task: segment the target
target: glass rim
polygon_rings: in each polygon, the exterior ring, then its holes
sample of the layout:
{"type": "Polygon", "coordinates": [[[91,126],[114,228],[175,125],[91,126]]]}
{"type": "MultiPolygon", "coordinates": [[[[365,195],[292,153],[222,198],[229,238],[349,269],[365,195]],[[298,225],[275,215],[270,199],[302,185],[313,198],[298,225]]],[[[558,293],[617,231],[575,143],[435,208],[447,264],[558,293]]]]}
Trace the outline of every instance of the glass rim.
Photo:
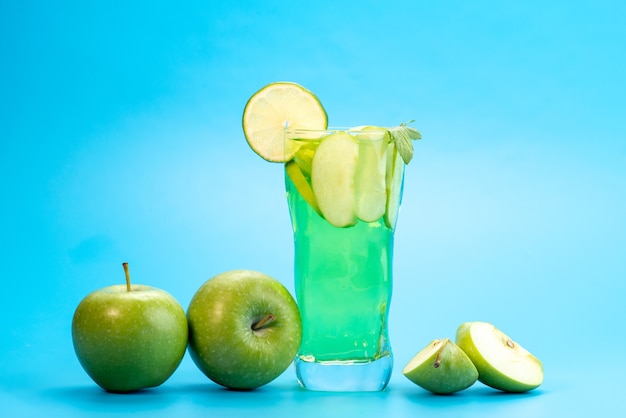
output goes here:
{"type": "MultiPolygon", "coordinates": [[[[332,126],[324,129],[315,129],[305,128],[287,127],[283,128],[285,133],[295,133],[302,132],[307,133],[318,132],[322,133],[351,132],[362,132],[367,131],[363,128],[367,127],[364,125],[363,126],[349,127],[336,127],[332,126]]],[[[375,130],[386,131],[390,129],[383,127],[371,127],[367,126],[369,131],[375,130]]]]}
{"type": "Polygon", "coordinates": [[[327,137],[339,133],[345,133],[351,136],[356,140],[360,142],[378,142],[388,138],[388,128],[368,129],[366,130],[359,127],[354,128],[338,127],[331,127],[324,129],[290,128],[287,127],[283,129],[284,141],[311,141],[313,142],[322,140],[327,137]],[[383,133],[381,134],[376,134],[372,135],[373,132],[383,133]]]}

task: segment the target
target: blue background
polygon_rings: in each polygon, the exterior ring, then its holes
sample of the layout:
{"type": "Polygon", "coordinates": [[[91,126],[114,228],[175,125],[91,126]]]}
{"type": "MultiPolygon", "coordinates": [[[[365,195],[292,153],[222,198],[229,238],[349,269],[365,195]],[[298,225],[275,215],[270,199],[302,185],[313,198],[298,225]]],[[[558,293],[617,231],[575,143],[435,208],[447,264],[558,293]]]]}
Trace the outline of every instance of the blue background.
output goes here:
{"type": "Polygon", "coordinates": [[[345,416],[615,416],[624,390],[626,207],[626,25],[626,3],[619,1],[288,1],[187,2],[147,1],[0,1],[0,264],[3,290],[0,294],[0,401],[3,416],[100,416],[116,412],[144,416],[293,416],[345,416]],[[313,90],[324,103],[331,125],[395,125],[413,118],[424,139],[415,144],[415,156],[406,172],[404,198],[396,235],[394,296],[389,327],[397,365],[388,390],[375,394],[319,394],[298,389],[292,369],[270,384],[252,393],[229,392],[208,381],[186,356],[177,372],[161,387],[132,395],[109,395],[99,389],[81,369],[71,345],[70,324],[74,309],[87,292],[123,281],[122,261],[129,261],[134,281],[167,289],[186,308],[196,289],[213,274],[236,268],[257,269],[278,278],[292,291],[292,238],[280,164],[266,163],[248,148],[240,126],[245,101],[260,87],[275,80],[293,80],[313,90]],[[526,395],[503,395],[480,384],[452,397],[435,397],[408,382],[401,374],[402,366],[433,338],[453,337],[458,324],[472,319],[492,322],[539,357],[545,365],[545,383],[526,395]]]}

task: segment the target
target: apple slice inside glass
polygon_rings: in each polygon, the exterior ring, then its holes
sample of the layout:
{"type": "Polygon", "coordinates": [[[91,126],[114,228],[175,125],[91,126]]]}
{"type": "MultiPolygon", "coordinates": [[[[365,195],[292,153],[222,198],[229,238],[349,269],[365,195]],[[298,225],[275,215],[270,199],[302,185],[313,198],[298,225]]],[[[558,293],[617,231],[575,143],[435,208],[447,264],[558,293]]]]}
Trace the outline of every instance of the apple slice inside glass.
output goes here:
{"type": "Polygon", "coordinates": [[[387,151],[386,182],[387,201],[386,204],[385,217],[384,217],[387,227],[391,228],[395,228],[401,200],[404,169],[404,163],[396,147],[395,143],[390,143],[387,151]]]}
{"type": "Polygon", "coordinates": [[[374,222],[381,218],[385,213],[387,197],[386,192],[385,169],[387,160],[386,155],[387,145],[389,141],[389,134],[385,128],[365,127],[356,137],[358,144],[358,160],[355,175],[356,216],[366,222],[374,222]]]}
{"type": "Polygon", "coordinates": [[[327,137],[322,141],[314,155],[312,163],[311,184],[320,210],[328,222],[337,227],[344,227],[353,225],[357,222],[354,178],[357,165],[359,148],[353,137],[345,132],[337,132],[327,137]]]}
{"type": "Polygon", "coordinates": [[[308,181],[305,176],[300,166],[297,162],[292,160],[286,164],[285,168],[287,174],[302,197],[317,213],[321,215],[321,213],[315,196],[308,181]]]}

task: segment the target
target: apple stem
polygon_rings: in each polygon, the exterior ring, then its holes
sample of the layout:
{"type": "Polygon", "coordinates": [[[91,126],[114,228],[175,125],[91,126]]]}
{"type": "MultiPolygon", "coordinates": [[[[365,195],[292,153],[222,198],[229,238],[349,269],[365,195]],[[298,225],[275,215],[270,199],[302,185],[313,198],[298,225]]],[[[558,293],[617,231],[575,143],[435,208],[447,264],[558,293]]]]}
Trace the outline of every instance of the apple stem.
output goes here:
{"type": "Polygon", "coordinates": [[[122,264],[124,269],[126,281],[126,288],[129,293],[131,290],[130,274],[129,271],[128,264],[127,262],[123,262],[122,264]]]}
{"type": "Polygon", "coordinates": [[[257,330],[261,328],[268,323],[273,321],[275,318],[272,313],[268,314],[263,318],[257,322],[253,324],[251,328],[256,331],[257,330]]]}

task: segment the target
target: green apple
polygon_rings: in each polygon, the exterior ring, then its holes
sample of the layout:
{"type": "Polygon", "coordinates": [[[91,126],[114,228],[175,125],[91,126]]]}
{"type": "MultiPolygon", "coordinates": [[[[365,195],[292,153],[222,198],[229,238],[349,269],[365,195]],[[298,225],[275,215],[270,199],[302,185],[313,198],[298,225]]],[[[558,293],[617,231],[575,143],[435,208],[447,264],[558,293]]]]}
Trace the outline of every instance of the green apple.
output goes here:
{"type": "Polygon", "coordinates": [[[437,394],[449,394],[460,391],[469,387],[475,383],[478,377],[478,372],[469,357],[453,342],[447,338],[434,340],[427,346],[419,352],[407,363],[402,372],[412,382],[427,390],[437,394]]]}
{"type": "Polygon", "coordinates": [[[72,322],[72,336],[74,349],[80,363],[90,377],[105,390],[112,392],[127,392],[160,385],[166,381],[178,367],[185,353],[187,343],[188,331],[185,313],[183,309],[173,296],[163,290],[144,285],[131,284],[127,263],[123,263],[126,274],[126,285],[114,285],[94,291],[82,300],[75,311],[72,322]]]}
{"type": "Polygon", "coordinates": [[[211,380],[228,388],[240,390],[254,389],[270,382],[284,372],[294,359],[301,342],[302,328],[298,306],[288,290],[278,280],[259,272],[248,270],[234,270],[219,274],[206,281],[193,296],[187,311],[189,327],[189,350],[191,357],[200,370],[211,380]]]}
{"type": "Polygon", "coordinates": [[[510,392],[524,392],[538,387],[543,381],[544,376],[542,363],[520,345],[490,323],[482,322],[466,322],[459,326],[456,336],[456,342],[470,358],[479,372],[478,380],[487,385],[500,390],[510,392]]]}

